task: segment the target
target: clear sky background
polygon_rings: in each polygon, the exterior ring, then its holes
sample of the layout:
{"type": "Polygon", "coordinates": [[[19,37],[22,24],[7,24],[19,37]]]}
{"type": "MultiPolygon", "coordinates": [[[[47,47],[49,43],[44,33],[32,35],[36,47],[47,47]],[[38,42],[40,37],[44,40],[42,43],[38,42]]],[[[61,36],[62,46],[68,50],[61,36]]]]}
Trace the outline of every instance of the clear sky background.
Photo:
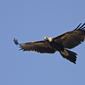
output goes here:
{"type": "Polygon", "coordinates": [[[19,48],[13,43],[13,39],[14,37],[18,39],[20,43],[32,41],[42,40],[44,36],[55,37],[65,32],[75,29],[78,24],[82,22],[82,23],[85,22],[85,0],[0,0],[0,85],[85,85],[85,43],[83,43],[77,47],[71,50],[78,53],[77,64],[74,64],[61,57],[61,55],[57,52],[54,54],[41,54],[33,52],[28,52],[18,51],[19,48]]]}

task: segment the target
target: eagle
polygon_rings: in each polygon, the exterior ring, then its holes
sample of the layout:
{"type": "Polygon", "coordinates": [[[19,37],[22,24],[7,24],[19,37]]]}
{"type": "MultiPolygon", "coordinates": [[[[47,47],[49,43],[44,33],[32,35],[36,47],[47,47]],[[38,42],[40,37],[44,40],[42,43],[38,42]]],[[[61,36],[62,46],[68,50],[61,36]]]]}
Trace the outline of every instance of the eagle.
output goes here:
{"type": "Polygon", "coordinates": [[[77,46],[83,42],[85,38],[85,22],[84,24],[80,23],[74,30],[67,32],[66,32],[63,34],[59,36],[55,37],[44,37],[44,39],[40,41],[31,42],[23,43],[19,43],[14,37],[14,40],[13,40],[16,45],[19,45],[21,50],[26,51],[33,51],[41,53],[51,53],[49,54],[54,53],[57,51],[61,54],[62,57],[66,59],[75,64],[76,64],[76,62],[77,56],[76,58],[77,54],[78,53],[68,50],[71,49],[77,46]]]}

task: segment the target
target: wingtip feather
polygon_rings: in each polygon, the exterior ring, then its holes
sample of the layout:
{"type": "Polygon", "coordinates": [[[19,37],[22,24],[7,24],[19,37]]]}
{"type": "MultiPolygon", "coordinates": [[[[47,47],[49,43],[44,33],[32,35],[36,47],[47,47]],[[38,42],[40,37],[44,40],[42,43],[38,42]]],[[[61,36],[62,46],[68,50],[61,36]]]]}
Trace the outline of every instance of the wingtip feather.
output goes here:
{"type": "Polygon", "coordinates": [[[82,24],[81,22],[76,28],[76,29],[73,30],[85,30],[84,27],[85,29],[85,23],[82,24]]]}
{"type": "Polygon", "coordinates": [[[13,40],[16,45],[19,45],[18,39],[17,41],[15,38],[13,40]]]}

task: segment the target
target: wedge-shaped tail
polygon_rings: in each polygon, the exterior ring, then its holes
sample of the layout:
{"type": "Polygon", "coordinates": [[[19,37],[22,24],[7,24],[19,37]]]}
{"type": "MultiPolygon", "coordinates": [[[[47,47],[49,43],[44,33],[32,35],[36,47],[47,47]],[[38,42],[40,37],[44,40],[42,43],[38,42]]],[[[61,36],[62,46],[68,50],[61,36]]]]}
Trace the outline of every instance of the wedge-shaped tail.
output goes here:
{"type": "Polygon", "coordinates": [[[76,57],[77,59],[76,55],[78,55],[74,52],[70,51],[66,49],[63,50],[65,51],[60,51],[60,53],[63,57],[72,62],[75,64],[76,64],[76,57]]]}

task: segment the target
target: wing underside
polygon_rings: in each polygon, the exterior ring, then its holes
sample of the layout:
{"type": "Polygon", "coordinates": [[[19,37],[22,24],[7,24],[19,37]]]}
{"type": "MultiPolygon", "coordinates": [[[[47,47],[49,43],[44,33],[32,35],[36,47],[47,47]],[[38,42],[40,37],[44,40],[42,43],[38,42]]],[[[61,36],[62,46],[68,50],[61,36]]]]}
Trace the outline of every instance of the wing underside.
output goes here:
{"type": "Polygon", "coordinates": [[[82,43],[80,42],[83,42],[85,38],[85,28],[84,30],[85,26],[85,22],[83,25],[79,24],[75,30],[68,32],[65,33],[55,38],[55,42],[58,38],[62,43],[62,44],[64,47],[65,48],[69,48],[70,49],[75,47],[80,44],[82,43]]]}
{"type": "Polygon", "coordinates": [[[32,42],[21,44],[20,45],[21,49],[24,51],[34,51],[42,53],[54,53],[55,51],[50,45],[48,42],[44,41],[39,41],[37,42],[32,42]]]}

